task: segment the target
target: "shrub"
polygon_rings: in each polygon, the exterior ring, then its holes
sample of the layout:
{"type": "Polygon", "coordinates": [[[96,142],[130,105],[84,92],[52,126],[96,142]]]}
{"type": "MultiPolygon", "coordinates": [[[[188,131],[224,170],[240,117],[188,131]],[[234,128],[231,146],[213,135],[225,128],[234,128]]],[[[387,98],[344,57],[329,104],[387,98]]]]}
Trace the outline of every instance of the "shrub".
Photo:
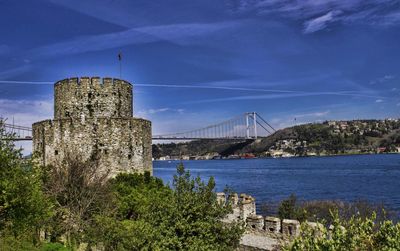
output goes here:
{"type": "Polygon", "coordinates": [[[172,188],[164,185],[160,179],[148,175],[128,174],[121,174],[111,182],[117,199],[117,209],[114,215],[108,216],[101,216],[96,219],[98,224],[93,234],[98,243],[102,242],[108,250],[232,250],[238,245],[243,229],[240,224],[225,225],[220,220],[231,211],[229,207],[220,205],[217,201],[214,191],[215,184],[212,178],[206,184],[198,177],[192,179],[189,172],[184,170],[183,165],[179,165],[173,180],[172,188]]]}
{"type": "Polygon", "coordinates": [[[286,199],[281,201],[281,202],[278,209],[278,214],[281,219],[296,219],[300,221],[302,221],[306,220],[306,214],[305,210],[298,205],[297,201],[297,197],[293,194],[292,194],[286,199]]]}
{"type": "Polygon", "coordinates": [[[47,243],[41,246],[40,251],[68,251],[70,250],[63,245],[59,243],[47,243]]]}
{"type": "MultiPolygon", "coordinates": [[[[8,140],[14,136],[6,132],[2,120],[0,120],[0,242],[7,239],[6,243],[12,243],[12,237],[17,242],[25,242],[37,243],[39,235],[38,230],[39,228],[51,214],[52,209],[49,201],[44,194],[42,180],[43,174],[40,168],[35,165],[30,161],[22,159],[21,149],[16,149],[12,141],[8,140]]],[[[7,249],[6,244],[2,248],[7,249]]]]}
{"type": "Polygon", "coordinates": [[[299,250],[341,250],[346,251],[371,250],[377,250],[390,251],[400,250],[400,223],[394,224],[392,221],[376,222],[376,215],[372,213],[372,216],[365,218],[358,216],[353,216],[349,221],[340,220],[337,212],[331,215],[333,220],[332,225],[329,231],[323,226],[318,234],[316,230],[310,227],[306,224],[302,224],[301,229],[301,235],[292,242],[284,247],[284,250],[296,251],[299,250]]]}

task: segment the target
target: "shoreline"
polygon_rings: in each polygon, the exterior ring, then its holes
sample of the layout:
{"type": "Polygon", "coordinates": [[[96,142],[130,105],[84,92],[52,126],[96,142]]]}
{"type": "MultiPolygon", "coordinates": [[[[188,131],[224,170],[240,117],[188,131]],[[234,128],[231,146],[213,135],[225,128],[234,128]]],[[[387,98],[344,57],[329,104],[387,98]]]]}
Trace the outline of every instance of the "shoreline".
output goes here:
{"type": "Polygon", "coordinates": [[[330,157],[345,156],[349,156],[370,155],[395,155],[399,154],[400,156],[400,152],[387,152],[385,153],[349,153],[333,154],[313,155],[300,156],[274,157],[268,156],[249,158],[231,158],[211,159],[189,159],[191,160],[183,159],[176,159],[162,160],[158,159],[152,160],[155,161],[162,161],[160,162],[167,161],[205,161],[226,160],[243,160],[264,159],[283,159],[298,158],[302,158],[323,157],[330,157]]]}

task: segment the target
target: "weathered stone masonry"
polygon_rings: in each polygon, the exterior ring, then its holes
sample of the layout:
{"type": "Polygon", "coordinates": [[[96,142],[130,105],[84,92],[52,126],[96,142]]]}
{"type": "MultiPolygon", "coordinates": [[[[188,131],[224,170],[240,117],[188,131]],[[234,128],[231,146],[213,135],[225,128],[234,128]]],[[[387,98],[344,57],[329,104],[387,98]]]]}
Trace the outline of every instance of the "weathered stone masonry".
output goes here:
{"type": "Polygon", "coordinates": [[[132,117],[133,112],[132,101],[132,85],[128,82],[117,79],[106,78],[102,79],[82,77],[63,80],[55,83],[54,120],[46,120],[33,124],[33,150],[39,157],[42,164],[55,166],[61,163],[67,154],[77,154],[84,160],[88,160],[96,156],[98,157],[101,170],[105,171],[109,170],[113,176],[120,172],[137,172],[142,173],[146,171],[152,172],[151,141],[151,122],[146,120],[132,117]]]}
{"type": "MultiPolygon", "coordinates": [[[[227,194],[220,192],[216,194],[218,202],[223,205],[228,204],[232,206],[232,213],[227,215],[222,221],[226,223],[239,222],[245,223],[246,231],[242,237],[237,251],[262,251],[281,250],[281,245],[287,243],[301,234],[300,223],[299,221],[290,219],[280,219],[276,217],[257,215],[256,212],[256,207],[255,200],[251,195],[241,194],[239,197],[237,193],[227,194]]],[[[315,234],[320,236],[323,224],[312,222],[304,222],[310,227],[316,231],[315,234]]]]}

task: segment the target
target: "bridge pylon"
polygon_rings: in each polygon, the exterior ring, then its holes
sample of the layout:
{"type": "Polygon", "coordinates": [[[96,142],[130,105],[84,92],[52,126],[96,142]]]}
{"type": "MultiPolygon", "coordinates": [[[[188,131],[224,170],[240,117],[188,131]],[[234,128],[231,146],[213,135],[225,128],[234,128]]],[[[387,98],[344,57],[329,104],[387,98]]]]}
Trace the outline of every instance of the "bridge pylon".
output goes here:
{"type": "Polygon", "coordinates": [[[215,124],[206,127],[184,132],[159,135],[154,135],[152,140],[185,140],[208,139],[216,139],[214,140],[223,139],[229,140],[252,139],[256,139],[260,137],[265,137],[277,131],[264,119],[256,112],[247,112],[231,119],[215,124]]]}

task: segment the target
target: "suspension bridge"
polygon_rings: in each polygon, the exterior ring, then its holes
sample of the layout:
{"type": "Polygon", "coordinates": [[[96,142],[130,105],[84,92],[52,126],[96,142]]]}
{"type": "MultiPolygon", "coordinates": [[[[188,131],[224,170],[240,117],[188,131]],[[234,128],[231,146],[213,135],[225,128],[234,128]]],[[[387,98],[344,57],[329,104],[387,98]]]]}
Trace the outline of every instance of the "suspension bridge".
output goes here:
{"type": "Polygon", "coordinates": [[[153,140],[185,140],[208,139],[256,139],[259,137],[265,137],[275,132],[275,129],[263,118],[259,114],[255,112],[247,112],[231,119],[212,125],[202,128],[178,133],[159,135],[153,135],[153,140]]]}
{"type": "Polygon", "coordinates": [[[0,117],[0,124],[4,124],[4,131],[0,131],[0,139],[6,140],[19,141],[28,141],[32,140],[32,128],[24,126],[21,126],[13,124],[4,123],[4,119],[2,121],[0,117]]]}
{"type": "MultiPolygon", "coordinates": [[[[248,112],[222,122],[198,129],[183,132],[151,136],[153,140],[195,140],[206,139],[215,140],[222,139],[227,140],[256,139],[262,137],[266,137],[276,131],[265,119],[256,112],[248,112]]],[[[8,124],[3,121],[5,134],[0,132],[0,138],[14,141],[27,141],[32,140],[32,128],[13,124],[8,124]],[[3,137],[7,134],[7,138],[3,137]]]]}

